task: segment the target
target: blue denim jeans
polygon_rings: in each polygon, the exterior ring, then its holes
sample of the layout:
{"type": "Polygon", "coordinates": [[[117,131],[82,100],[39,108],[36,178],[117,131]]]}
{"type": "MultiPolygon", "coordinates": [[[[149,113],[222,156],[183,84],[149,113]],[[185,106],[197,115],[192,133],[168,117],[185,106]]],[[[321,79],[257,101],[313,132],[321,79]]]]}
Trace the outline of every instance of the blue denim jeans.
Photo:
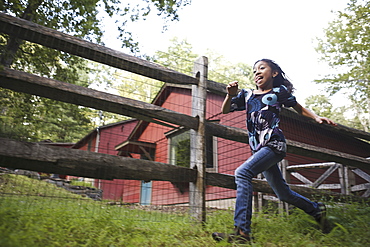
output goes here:
{"type": "Polygon", "coordinates": [[[277,163],[281,161],[285,156],[281,154],[276,154],[270,147],[264,147],[255,153],[245,162],[235,170],[235,176],[237,188],[237,193],[234,217],[235,226],[245,233],[250,233],[252,229],[250,229],[252,213],[252,197],[253,193],[252,180],[253,177],[262,172],[271,187],[280,200],[293,205],[303,210],[310,215],[314,216],[320,211],[317,203],[311,201],[290,189],[283,177],[277,163]]]}

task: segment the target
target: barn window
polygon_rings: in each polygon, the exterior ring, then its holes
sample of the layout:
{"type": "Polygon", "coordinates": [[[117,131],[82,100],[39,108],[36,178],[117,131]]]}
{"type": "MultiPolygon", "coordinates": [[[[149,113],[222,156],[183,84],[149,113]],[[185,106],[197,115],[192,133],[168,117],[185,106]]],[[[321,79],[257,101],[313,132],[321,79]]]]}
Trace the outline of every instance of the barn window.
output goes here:
{"type": "Polygon", "coordinates": [[[170,164],[185,167],[190,167],[190,136],[189,131],[185,131],[185,132],[178,134],[172,136],[169,140],[170,144],[169,146],[169,150],[170,164]]]}
{"type": "MultiPolygon", "coordinates": [[[[169,164],[185,167],[190,167],[190,130],[176,130],[165,133],[169,141],[169,164]]],[[[206,136],[206,170],[209,172],[217,172],[217,138],[212,136],[206,136]]]]}

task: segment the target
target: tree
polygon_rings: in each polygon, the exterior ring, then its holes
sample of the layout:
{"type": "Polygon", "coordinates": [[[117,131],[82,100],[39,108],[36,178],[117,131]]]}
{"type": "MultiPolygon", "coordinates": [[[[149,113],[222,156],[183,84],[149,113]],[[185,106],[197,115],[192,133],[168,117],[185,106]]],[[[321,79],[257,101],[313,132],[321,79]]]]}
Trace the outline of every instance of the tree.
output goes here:
{"type": "MultiPolygon", "coordinates": [[[[99,12],[104,12],[111,18],[116,18],[117,27],[122,45],[134,53],[139,52],[138,42],[133,39],[132,33],[128,28],[128,23],[144,19],[151,13],[156,10],[158,15],[166,21],[178,20],[178,10],[191,2],[187,0],[182,1],[164,0],[152,0],[132,1],[128,3],[123,3],[119,0],[83,0],[79,1],[65,0],[58,1],[46,0],[30,0],[26,1],[12,0],[0,1],[0,11],[18,17],[100,44],[104,31],[101,27],[99,12]]],[[[47,138],[56,141],[76,141],[92,127],[91,118],[92,110],[74,105],[69,105],[39,97],[14,92],[0,88],[0,110],[2,114],[0,121],[0,135],[9,136],[20,139],[34,141],[47,138]]],[[[23,41],[11,36],[0,34],[0,62],[3,66],[83,86],[89,86],[93,79],[87,75],[91,70],[87,61],[78,57],[28,42],[23,41]]]]}
{"type": "Polygon", "coordinates": [[[151,103],[160,90],[164,83],[160,81],[142,76],[135,74],[127,72],[120,72],[116,71],[115,75],[119,84],[113,87],[118,91],[118,94],[124,97],[131,98],[144,102],[151,103]]]}
{"type": "Polygon", "coordinates": [[[327,97],[323,95],[316,95],[314,96],[308,96],[310,97],[306,98],[305,105],[311,110],[320,116],[324,116],[330,118],[332,118],[332,105],[327,97]]]}
{"type": "Polygon", "coordinates": [[[193,48],[191,44],[185,39],[180,41],[176,36],[170,40],[172,43],[167,49],[167,51],[158,51],[149,59],[166,67],[188,75],[192,76],[194,64],[195,60],[200,56],[193,52],[193,48]]]}
{"type": "Polygon", "coordinates": [[[361,123],[361,129],[368,131],[370,130],[370,53],[370,2],[363,0],[350,0],[346,10],[338,12],[337,19],[330,23],[327,29],[325,29],[325,37],[318,40],[317,51],[322,54],[322,59],[328,62],[331,67],[339,73],[336,74],[326,75],[324,79],[316,80],[317,83],[325,84],[329,93],[333,95],[340,91],[349,95],[348,97],[352,103],[350,107],[353,114],[361,123]]]}
{"type": "MultiPolygon", "coordinates": [[[[209,68],[208,79],[218,82],[227,84],[229,82],[233,80],[238,80],[241,87],[249,87],[253,86],[253,78],[252,67],[243,63],[232,63],[228,61],[221,55],[213,51],[207,50],[205,56],[208,56],[209,68]]],[[[170,68],[192,76],[192,72],[195,60],[200,56],[193,52],[193,46],[186,40],[179,40],[176,37],[171,40],[172,44],[166,52],[157,52],[152,59],[156,62],[161,64],[166,67],[170,68]]]]}
{"type": "MultiPolygon", "coordinates": [[[[123,3],[119,0],[82,0],[78,1],[66,0],[59,1],[47,0],[30,0],[26,1],[12,0],[0,1],[0,11],[31,21],[44,26],[68,33],[78,37],[102,44],[101,39],[104,32],[101,28],[99,16],[99,12],[105,12],[111,18],[116,18],[117,28],[119,31],[119,38],[122,43],[122,47],[130,48],[132,52],[138,51],[138,42],[133,40],[132,33],[127,28],[129,21],[134,22],[146,17],[155,9],[158,11],[158,15],[163,17],[166,20],[170,19],[171,21],[178,20],[178,9],[191,3],[187,0],[182,1],[166,0],[150,0],[134,1],[127,3],[123,3]]],[[[14,56],[22,42],[14,37],[9,37],[6,49],[7,53],[2,53],[1,60],[1,64],[7,66],[11,65],[14,56]]]]}
{"type": "Polygon", "coordinates": [[[223,56],[213,51],[208,50],[206,54],[207,54],[210,62],[209,67],[209,79],[217,82],[227,84],[232,81],[239,81],[239,88],[250,88],[255,87],[253,76],[253,68],[249,65],[241,62],[235,63],[230,62],[223,56]]]}
{"type": "Polygon", "coordinates": [[[349,115],[345,112],[350,112],[350,108],[345,106],[338,107],[334,108],[332,104],[330,102],[329,97],[328,97],[324,95],[314,95],[316,96],[311,96],[305,99],[305,106],[320,116],[321,116],[329,118],[335,122],[340,123],[343,125],[350,126],[354,128],[361,129],[361,124],[358,120],[357,118],[350,118],[345,115],[349,115]]]}
{"type": "MultiPolygon", "coordinates": [[[[0,120],[0,136],[28,141],[39,141],[45,139],[50,139],[54,141],[67,142],[76,141],[80,139],[82,135],[92,128],[92,124],[90,118],[91,110],[86,108],[49,99],[27,94],[15,92],[5,89],[0,89],[0,110],[2,113],[0,120]]],[[[84,70],[80,70],[78,66],[67,68],[62,66],[54,72],[54,78],[61,81],[70,82],[82,86],[87,85],[87,75],[84,70]]],[[[46,70],[49,67],[45,66],[46,70]]]]}

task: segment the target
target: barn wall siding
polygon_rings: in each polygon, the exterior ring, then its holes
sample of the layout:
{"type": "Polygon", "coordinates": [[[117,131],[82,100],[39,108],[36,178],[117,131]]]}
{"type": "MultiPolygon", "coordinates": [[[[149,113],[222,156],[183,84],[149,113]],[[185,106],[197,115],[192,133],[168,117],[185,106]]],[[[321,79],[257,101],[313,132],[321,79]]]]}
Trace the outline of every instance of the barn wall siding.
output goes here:
{"type": "MultiPolygon", "coordinates": [[[[301,121],[283,116],[280,125],[288,139],[306,143],[317,146],[341,150],[361,156],[368,151],[359,150],[360,142],[352,138],[344,138],[339,140],[338,136],[328,135],[301,121]]],[[[248,144],[217,138],[218,173],[233,175],[236,168],[252,155],[248,144]]],[[[144,123],[137,128],[137,132],[133,135],[135,140],[156,144],[154,161],[168,164],[168,150],[169,144],[165,134],[174,128],[153,123],[144,123]]],[[[140,203],[141,181],[127,180],[116,180],[110,181],[100,180],[95,182],[103,191],[104,199],[117,200],[129,203],[140,203]]],[[[167,205],[189,203],[189,196],[188,185],[178,184],[162,181],[152,181],[151,204],[156,205],[167,205]]],[[[219,95],[208,93],[207,97],[206,120],[211,121],[217,121],[223,125],[245,129],[245,111],[221,114],[220,110],[224,98],[219,95]]],[[[157,104],[165,108],[185,114],[191,115],[191,91],[185,88],[167,87],[158,98],[157,104]]],[[[123,128],[119,125],[102,129],[100,135],[99,152],[117,155],[117,151],[113,148],[121,142],[125,142],[138,122],[129,122],[123,128]]],[[[218,187],[206,186],[206,200],[215,200],[235,198],[235,191],[218,187]]],[[[289,154],[289,149],[286,159],[289,165],[320,163],[326,161],[289,154]]],[[[313,182],[323,173],[322,168],[306,171],[302,171],[302,175],[309,177],[313,182]]],[[[340,175],[336,171],[325,183],[337,183],[340,175]]],[[[289,174],[288,181],[293,184],[303,184],[297,179],[289,174]]],[[[93,138],[91,147],[95,145],[96,138],[93,138]]],[[[87,144],[80,148],[87,151],[87,144]]],[[[140,158],[139,155],[134,154],[134,158],[140,158]]]]}

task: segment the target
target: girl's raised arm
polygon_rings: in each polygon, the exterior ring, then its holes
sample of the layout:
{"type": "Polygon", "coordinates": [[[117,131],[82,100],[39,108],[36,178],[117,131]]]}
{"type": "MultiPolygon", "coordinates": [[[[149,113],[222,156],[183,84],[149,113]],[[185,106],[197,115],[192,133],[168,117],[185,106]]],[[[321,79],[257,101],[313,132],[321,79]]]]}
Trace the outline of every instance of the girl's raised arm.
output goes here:
{"type": "Polygon", "coordinates": [[[236,96],[237,95],[238,87],[238,82],[236,81],[232,82],[230,82],[226,87],[227,92],[228,92],[223,102],[221,109],[222,113],[225,114],[229,113],[230,109],[231,101],[232,97],[236,96]]]}
{"type": "Polygon", "coordinates": [[[293,107],[299,114],[300,114],[307,117],[314,119],[316,122],[321,123],[319,124],[325,123],[336,126],[337,124],[331,120],[325,117],[321,117],[317,115],[308,109],[305,108],[298,103],[293,107]]]}

